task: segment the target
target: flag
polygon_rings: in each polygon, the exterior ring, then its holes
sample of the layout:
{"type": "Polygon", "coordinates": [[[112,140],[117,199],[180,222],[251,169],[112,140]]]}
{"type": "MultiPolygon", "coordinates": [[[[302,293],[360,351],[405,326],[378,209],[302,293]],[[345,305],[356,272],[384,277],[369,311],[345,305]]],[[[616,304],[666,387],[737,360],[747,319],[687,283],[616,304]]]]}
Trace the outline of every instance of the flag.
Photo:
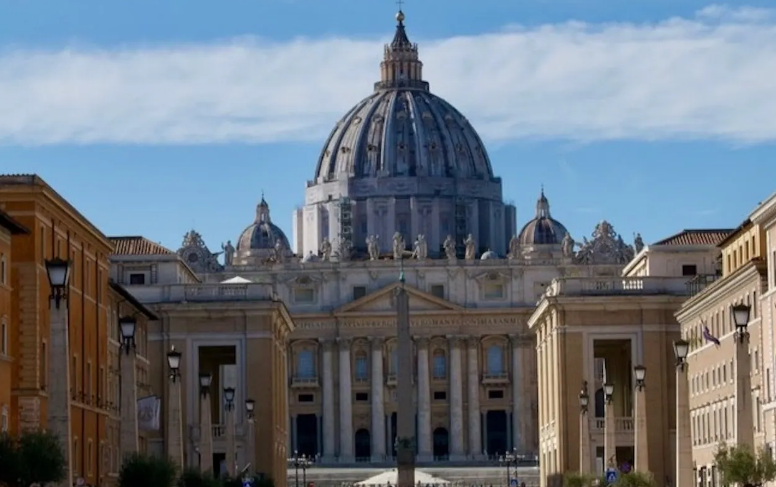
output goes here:
{"type": "Polygon", "coordinates": [[[708,327],[704,325],[703,332],[703,338],[707,341],[714,343],[716,346],[720,346],[720,342],[718,338],[717,338],[711,334],[708,327]]]}
{"type": "Polygon", "coordinates": [[[139,429],[145,431],[158,431],[160,428],[160,421],[161,399],[157,396],[153,395],[138,399],[137,404],[138,426],[139,429]]]}

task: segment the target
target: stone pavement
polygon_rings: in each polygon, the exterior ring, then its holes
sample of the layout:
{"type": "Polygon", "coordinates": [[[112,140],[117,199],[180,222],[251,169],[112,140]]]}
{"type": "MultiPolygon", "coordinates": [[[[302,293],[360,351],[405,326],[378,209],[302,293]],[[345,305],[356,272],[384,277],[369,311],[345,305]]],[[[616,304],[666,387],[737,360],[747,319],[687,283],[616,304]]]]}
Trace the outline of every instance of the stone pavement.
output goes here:
{"type": "MultiPolygon", "coordinates": [[[[469,485],[489,487],[505,487],[507,483],[507,471],[505,467],[487,466],[440,466],[436,467],[420,467],[416,469],[460,485],[469,485]]],[[[376,468],[358,468],[333,467],[329,468],[317,468],[307,469],[306,478],[308,484],[312,482],[318,487],[339,487],[344,483],[348,484],[359,482],[394,467],[376,468]]],[[[518,467],[517,477],[519,482],[525,482],[527,487],[538,486],[539,467],[518,467]]],[[[292,467],[288,472],[288,487],[304,487],[302,471],[298,471],[298,484],[295,471],[292,467]]]]}

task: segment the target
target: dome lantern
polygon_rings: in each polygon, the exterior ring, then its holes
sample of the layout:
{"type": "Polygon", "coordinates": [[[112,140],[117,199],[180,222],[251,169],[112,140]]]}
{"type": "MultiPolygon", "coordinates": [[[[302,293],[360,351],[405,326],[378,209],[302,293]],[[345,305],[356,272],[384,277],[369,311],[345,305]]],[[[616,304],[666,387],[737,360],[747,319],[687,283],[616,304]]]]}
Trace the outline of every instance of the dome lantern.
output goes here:
{"type": "Polygon", "coordinates": [[[394,88],[414,88],[429,91],[429,84],[422,79],[422,70],[423,64],[419,59],[417,44],[411,42],[407,35],[404,23],[405,17],[404,12],[400,10],[396,15],[397,24],[395,33],[392,42],[384,47],[384,58],[380,65],[381,71],[381,81],[375,84],[376,91],[394,88]]]}

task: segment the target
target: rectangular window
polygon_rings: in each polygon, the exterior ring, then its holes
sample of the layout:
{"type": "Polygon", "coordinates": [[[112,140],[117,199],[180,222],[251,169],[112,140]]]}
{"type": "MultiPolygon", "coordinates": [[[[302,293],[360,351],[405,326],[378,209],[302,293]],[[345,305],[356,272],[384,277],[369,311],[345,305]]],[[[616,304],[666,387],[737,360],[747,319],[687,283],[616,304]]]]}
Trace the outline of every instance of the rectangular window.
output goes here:
{"type": "Polygon", "coordinates": [[[312,394],[299,394],[298,397],[298,402],[303,403],[309,403],[314,402],[314,395],[312,394]]]}
{"type": "Polygon", "coordinates": [[[488,398],[491,399],[503,399],[504,395],[504,391],[500,389],[493,389],[488,391],[488,398]]]}
{"type": "Polygon", "coordinates": [[[47,258],[46,251],[46,244],[47,240],[46,237],[45,226],[41,226],[40,229],[40,249],[41,259],[44,260],[47,258]]]}
{"type": "Polygon", "coordinates": [[[141,273],[130,273],[129,278],[129,284],[132,285],[144,285],[145,283],[145,274],[141,273]]]}
{"type": "Polygon", "coordinates": [[[447,399],[446,392],[447,391],[434,391],[433,394],[433,399],[436,401],[443,401],[447,399]]]}
{"type": "Polygon", "coordinates": [[[39,373],[40,387],[41,390],[46,390],[47,385],[48,381],[48,372],[47,359],[48,361],[47,352],[47,346],[46,342],[42,342],[41,345],[41,360],[40,358],[41,368],[39,373]]]}
{"type": "Polygon", "coordinates": [[[367,291],[365,286],[354,286],[353,289],[353,299],[354,301],[366,296],[366,291],[367,291]]]}
{"type": "Polygon", "coordinates": [[[693,276],[697,275],[697,266],[695,265],[682,265],[682,276],[693,276]]]}
{"type": "Polygon", "coordinates": [[[445,298],[445,289],[444,285],[434,284],[436,285],[431,285],[430,292],[433,296],[443,299],[445,298]]]}
{"type": "Polygon", "coordinates": [[[368,363],[366,354],[360,354],[362,353],[356,355],[355,360],[355,377],[357,381],[366,381],[368,378],[368,363]]]}
{"type": "Polygon", "coordinates": [[[295,288],[293,292],[294,292],[294,302],[299,303],[314,303],[315,299],[315,293],[313,288],[305,288],[295,288]]]}
{"type": "Polygon", "coordinates": [[[92,366],[91,362],[87,362],[86,367],[86,375],[84,388],[85,396],[85,400],[87,403],[91,403],[92,391],[92,366]]]}
{"type": "Polygon", "coordinates": [[[8,346],[7,323],[4,317],[0,323],[0,354],[4,355],[8,355],[8,346]]]}
{"type": "Polygon", "coordinates": [[[7,284],[6,265],[6,261],[5,256],[4,254],[0,254],[0,284],[4,284],[3,285],[7,284]]]}
{"type": "Polygon", "coordinates": [[[87,445],[87,456],[86,460],[87,464],[87,475],[91,477],[93,470],[93,444],[92,440],[88,440],[87,445]]]}
{"type": "Polygon", "coordinates": [[[503,284],[499,283],[485,283],[483,286],[483,295],[484,299],[502,299],[504,296],[504,288],[503,284]]]}
{"type": "Polygon", "coordinates": [[[359,402],[365,402],[369,400],[369,394],[365,392],[357,392],[355,395],[355,400],[359,402]]]}

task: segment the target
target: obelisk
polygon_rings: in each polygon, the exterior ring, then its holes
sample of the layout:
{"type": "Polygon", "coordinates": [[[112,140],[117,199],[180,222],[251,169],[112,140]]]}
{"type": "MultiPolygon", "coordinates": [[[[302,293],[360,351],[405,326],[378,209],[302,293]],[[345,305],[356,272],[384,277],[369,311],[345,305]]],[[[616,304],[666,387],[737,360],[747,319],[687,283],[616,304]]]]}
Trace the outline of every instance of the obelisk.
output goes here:
{"type": "Polygon", "coordinates": [[[415,414],[412,377],[414,360],[410,330],[409,303],[409,297],[405,288],[405,281],[402,261],[402,268],[399,279],[400,284],[396,291],[397,321],[397,355],[398,363],[397,398],[398,402],[396,447],[397,455],[397,470],[398,474],[397,487],[415,487],[415,426],[414,422],[415,414]]]}

